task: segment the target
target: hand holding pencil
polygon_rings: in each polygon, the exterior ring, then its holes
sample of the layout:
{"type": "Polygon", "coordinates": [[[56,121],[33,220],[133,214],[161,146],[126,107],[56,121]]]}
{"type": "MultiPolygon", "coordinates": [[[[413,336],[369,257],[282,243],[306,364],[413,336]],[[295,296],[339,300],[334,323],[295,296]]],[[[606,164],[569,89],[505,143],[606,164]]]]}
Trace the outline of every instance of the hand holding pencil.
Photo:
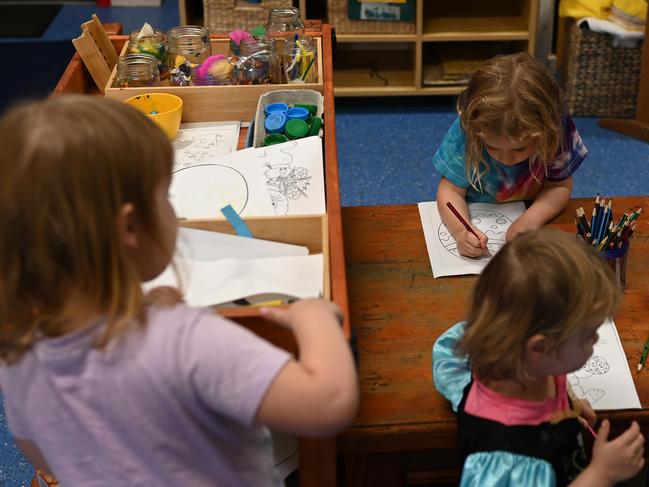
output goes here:
{"type": "Polygon", "coordinates": [[[462,228],[455,232],[455,236],[459,253],[463,256],[474,258],[480,257],[489,253],[487,246],[488,239],[486,235],[470,225],[449,200],[446,205],[451,211],[456,219],[462,224],[462,228]]]}

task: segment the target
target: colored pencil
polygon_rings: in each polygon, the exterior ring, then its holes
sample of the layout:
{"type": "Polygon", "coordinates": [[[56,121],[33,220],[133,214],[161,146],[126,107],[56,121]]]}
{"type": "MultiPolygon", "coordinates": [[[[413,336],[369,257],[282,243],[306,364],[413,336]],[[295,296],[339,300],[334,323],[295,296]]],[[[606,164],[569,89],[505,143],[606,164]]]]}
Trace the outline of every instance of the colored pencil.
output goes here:
{"type": "Polygon", "coordinates": [[[451,210],[456,217],[469,232],[472,233],[480,242],[480,239],[476,233],[473,229],[469,224],[455,208],[450,201],[446,203],[447,207],[451,210]]]}

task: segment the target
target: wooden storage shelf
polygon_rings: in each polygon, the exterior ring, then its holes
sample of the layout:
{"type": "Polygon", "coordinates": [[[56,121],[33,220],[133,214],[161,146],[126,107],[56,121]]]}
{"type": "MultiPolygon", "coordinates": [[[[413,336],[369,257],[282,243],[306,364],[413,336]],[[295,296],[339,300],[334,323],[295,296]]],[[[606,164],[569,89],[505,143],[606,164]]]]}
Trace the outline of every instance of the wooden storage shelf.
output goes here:
{"type": "Polygon", "coordinates": [[[527,28],[525,19],[515,16],[510,17],[430,17],[424,19],[422,38],[425,41],[472,40],[528,40],[531,33],[527,28]]]}
{"type": "Polygon", "coordinates": [[[416,0],[416,30],[414,34],[365,34],[346,32],[337,34],[338,46],[334,68],[334,87],[336,96],[447,95],[454,95],[462,91],[463,84],[428,86],[424,81],[428,73],[427,66],[431,64],[428,53],[431,45],[447,43],[462,43],[464,51],[482,50],[486,40],[494,54],[524,51],[533,54],[536,34],[539,0],[416,0]],[[393,53],[398,44],[409,43],[412,54],[412,62],[404,66],[386,66],[374,70],[362,65],[362,61],[350,60],[349,55],[354,44],[361,44],[373,43],[373,55],[384,63],[398,62],[393,53]],[[371,74],[378,72],[388,83],[371,74]],[[500,49],[493,43],[501,43],[500,49]]]}

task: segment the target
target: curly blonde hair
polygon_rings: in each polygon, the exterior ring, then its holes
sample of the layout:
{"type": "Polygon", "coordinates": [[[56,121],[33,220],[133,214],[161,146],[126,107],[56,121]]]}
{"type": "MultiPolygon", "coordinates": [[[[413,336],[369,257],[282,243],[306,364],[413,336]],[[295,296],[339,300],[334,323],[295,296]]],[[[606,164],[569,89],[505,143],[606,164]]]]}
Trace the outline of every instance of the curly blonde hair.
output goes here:
{"type": "Polygon", "coordinates": [[[535,334],[546,335],[557,348],[578,330],[613,316],[621,301],[621,290],[613,272],[596,250],[575,238],[573,234],[546,227],[541,229],[521,234],[503,247],[483,270],[473,290],[465,333],[459,347],[460,352],[469,356],[472,368],[482,380],[514,379],[523,382],[527,377],[522,364],[526,341],[535,334]]]}
{"type": "Polygon", "coordinates": [[[116,229],[118,211],[126,203],[133,204],[138,223],[157,245],[170,256],[173,249],[166,249],[163,225],[154,203],[154,192],[158,185],[170,177],[173,159],[171,144],[160,128],[144,115],[121,103],[92,96],[67,95],[17,107],[7,112],[0,122],[0,282],[0,360],[10,363],[19,359],[40,336],[59,336],[65,331],[62,313],[71,292],[81,292],[108,315],[108,325],[97,343],[101,346],[136,322],[143,323],[142,294],[139,275],[127,255],[116,229]]]}
{"type": "Polygon", "coordinates": [[[466,136],[466,172],[469,183],[478,191],[481,187],[481,178],[487,173],[489,168],[485,159],[483,138],[486,133],[506,136],[518,142],[530,139],[534,141],[534,149],[529,159],[530,169],[535,161],[540,160],[546,165],[559,150],[562,142],[564,105],[562,92],[558,84],[546,67],[527,53],[497,56],[489,60],[477,70],[471,78],[466,89],[458,96],[457,107],[461,124],[466,136]]]}

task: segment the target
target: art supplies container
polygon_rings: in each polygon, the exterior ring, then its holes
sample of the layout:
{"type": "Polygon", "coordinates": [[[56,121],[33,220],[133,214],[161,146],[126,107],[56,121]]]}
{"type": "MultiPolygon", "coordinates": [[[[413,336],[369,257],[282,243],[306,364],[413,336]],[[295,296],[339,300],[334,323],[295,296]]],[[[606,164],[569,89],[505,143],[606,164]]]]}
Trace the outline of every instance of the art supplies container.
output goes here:
{"type": "Polygon", "coordinates": [[[626,241],[621,248],[615,248],[611,250],[601,251],[600,254],[607,262],[611,269],[615,274],[618,281],[622,289],[624,290],[626,286],[626,272],[629,248],[630,246],[630,242],[626,241]]]}
{"type": "Polygon", "coordinates": [[[268,20],[266,24],[266,35],[275,38],[292,39],[296,35],[300,35],[304,34],[305,26],[300,18],[300,14],[298,9],[294,7],[279,7],[270,9],[268,20]]]}
{"type": "Polygon", "coordinates": [[[254,38],[243,39],[240,44],[240,58],[237,66],[238,74],[238,81],[240,85],[263,84],[270,84],[280,82],[276,44],[274,39],[266,37],[254,38]]]}
{"type": "Polygon", "coordinates": [[[167,49],[166,36],[164,32],[154,29],[152,35],[144,35],[140,36],[140,30],[131,32],[129,39],[129,53],[136,54],[140,53],[152,55],[156,58],[158,66],[160,79],[162,80],[168,78],[167,55],[167,49]]]}
{"type": "Polygon", "coordinates": [[[170,84],[178,86],[189,86],[191,79],[191,74],[193,69],[207,59],[211,54],[211,47],[208,30],[205,27],[188,25],[175,27],[167,31],[167,39],[168,61],[170,84]]]}
{"type": "Polygon", "coordinates": [[[131,87],[151,87],[160,85],[159,71],[157,60],[154,56],[146,54],[128,54],[118,59],[116,70],[115,86],[120,88],[131,87]]]}
{"type": "Polygon", "coordinates": [[[284,48],[284,53],[282,57],[283,75],[283,82],[288,83],[311,83],[318,78],[317,53],[316,43],[313,38],[306,36],[300,36],[286,42],[284,48]]]}
{"type": "Polygon", "coordinates": [[[194,86],[210,86],[229,85],[236,84],[236,80],[233,66],[228,58],[223,55],[215,55],[210,57],[200,65],[193,68],[191,75],[191,84],[194,86]]]}
{"type": "Polygon", "coordinates": [[[170,140],[173,140],[176,136],[181,122],[183,109],[183,103],[182,99],[172,94],[164,93],[148,93],[150,94],[137,95],[125,100],[124,103],[133,107],[145,114],[161,127],[166,133],[170,140]]]}

